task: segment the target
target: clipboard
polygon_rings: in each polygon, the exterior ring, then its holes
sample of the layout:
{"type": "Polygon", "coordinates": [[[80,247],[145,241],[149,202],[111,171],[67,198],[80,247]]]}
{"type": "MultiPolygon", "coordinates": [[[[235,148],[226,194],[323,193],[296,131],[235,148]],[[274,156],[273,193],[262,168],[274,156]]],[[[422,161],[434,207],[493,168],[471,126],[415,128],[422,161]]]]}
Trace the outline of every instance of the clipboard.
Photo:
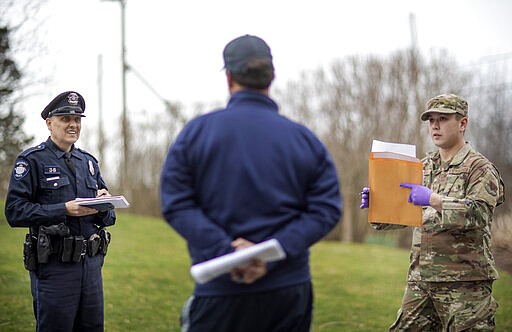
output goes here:
{"type": "Polygon", "coordinates": [[[124,196],[120,195],[121,196],[103,196],[92,198],[75,198],[76,204],[89,207],[95,209],[99,211],[105,211],[110,209],[119,208],[128,208],[130,205],[128,201],[126,200],[124,196]]]}
{"type": "Polygon", "coordinates": [[[416,206],[408,202],[408,197],[410,193],[410,189],[400,187],[400,183],[405,182],[420,184],[422,183],[422,170],[423,164],[416,158],[409,155],[403,155],[399,153],[389,152],[371,152],[369,158],[369,176],[370,198],[368,214],[368,222],[379,223],[393,224],[418,227],[422,226],[422,210],[421,206],[416,206]]]}

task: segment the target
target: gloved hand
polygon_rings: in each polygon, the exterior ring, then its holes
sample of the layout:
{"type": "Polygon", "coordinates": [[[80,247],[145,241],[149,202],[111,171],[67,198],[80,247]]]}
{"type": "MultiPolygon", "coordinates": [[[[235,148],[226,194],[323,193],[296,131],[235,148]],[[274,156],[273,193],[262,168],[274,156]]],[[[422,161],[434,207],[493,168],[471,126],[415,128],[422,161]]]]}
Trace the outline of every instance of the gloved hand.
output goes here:
{"type": "Polygon", "coordinates": [[[420,185],[408,183],[402,183],[401,182],[400,187],[407,188],[411,189],[410,196],[409,194],[408,202],[415,204],[413,205],[424,206],[430,206],[430,198],[432,194],[432,191],[427,187],[420,185]]]}
{"type": "Polygon", "coordinates": [[[370,190],[368,187],[363,187],[363,188],[360,194],[361,196],[361,202],[360,209],[364,209],[369,208],[369,204],[370,190]]]}

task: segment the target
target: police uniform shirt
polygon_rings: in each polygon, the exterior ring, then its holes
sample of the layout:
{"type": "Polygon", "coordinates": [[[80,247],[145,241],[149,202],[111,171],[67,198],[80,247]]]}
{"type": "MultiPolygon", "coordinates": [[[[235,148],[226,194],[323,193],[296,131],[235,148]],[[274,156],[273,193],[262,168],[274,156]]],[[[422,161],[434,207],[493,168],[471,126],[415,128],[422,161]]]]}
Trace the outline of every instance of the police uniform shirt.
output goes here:
{"type": "Polygon", "coordinates": [[[98,227],[109,226],[115,224],[115,214],[113,210],[83,217],[73,217],[66,215],[65,203],[78,197],[85,198],[96,197],[98,189],[107,189],[106,185],[101,176],[97,160],[90,154],[73,146],[71,152],[71,159],[76,171],[76,177],[65,161],[65,152],[59,149],[49,137],[46,142],[22,152],[18,157],[12,172],[9,188],[6,200],[5,214],[10,225],[14,227],[32,227],[36,229],[40,225],[49,225],[65,222],[70,229],[71,234],[89,236],[97,232],[98,227]]]}

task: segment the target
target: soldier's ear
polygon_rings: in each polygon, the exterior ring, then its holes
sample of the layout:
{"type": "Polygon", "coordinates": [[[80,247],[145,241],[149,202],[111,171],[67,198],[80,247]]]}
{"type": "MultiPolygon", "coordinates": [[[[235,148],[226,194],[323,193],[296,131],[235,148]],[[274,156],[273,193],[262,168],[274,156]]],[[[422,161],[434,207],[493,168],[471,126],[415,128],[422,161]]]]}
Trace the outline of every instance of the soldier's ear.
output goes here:
{"type": "Polygon", "coordinates": [[[461,130],[464,132],[466,129],[468,121],[468,118],[467,117],[463,117],[460,121],[460,124],[459,125],[461,130]]]}

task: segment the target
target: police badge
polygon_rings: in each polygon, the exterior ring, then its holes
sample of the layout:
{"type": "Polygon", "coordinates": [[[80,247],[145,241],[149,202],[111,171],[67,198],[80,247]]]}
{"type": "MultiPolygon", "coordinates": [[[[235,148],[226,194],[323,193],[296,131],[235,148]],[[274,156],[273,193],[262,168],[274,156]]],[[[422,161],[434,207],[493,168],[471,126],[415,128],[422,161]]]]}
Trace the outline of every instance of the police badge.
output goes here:
{"type": "Polygon", "coordinates": [[[15,180],[19,180],[21,179],[28,174],[29,170],[29,163],[23,160],[19,160],[17,161],[16,162],[13,171],[13,176],[15,180]]]}
{"type": "Polygon", "coordinates": [[[70,105],[74,105],[74,106],[78,105],[79,99],[78,95],[76,93],[72,92],[70,94],[69,92],[67,99],[68,97],[68,102],[70,105]]]}
{"type": "Polygon", "coordinates": [[[88,162],[89,166],[89,170],[90,174],[94,176],[95,172],[93,163],[90,159],[88,162]]]}

